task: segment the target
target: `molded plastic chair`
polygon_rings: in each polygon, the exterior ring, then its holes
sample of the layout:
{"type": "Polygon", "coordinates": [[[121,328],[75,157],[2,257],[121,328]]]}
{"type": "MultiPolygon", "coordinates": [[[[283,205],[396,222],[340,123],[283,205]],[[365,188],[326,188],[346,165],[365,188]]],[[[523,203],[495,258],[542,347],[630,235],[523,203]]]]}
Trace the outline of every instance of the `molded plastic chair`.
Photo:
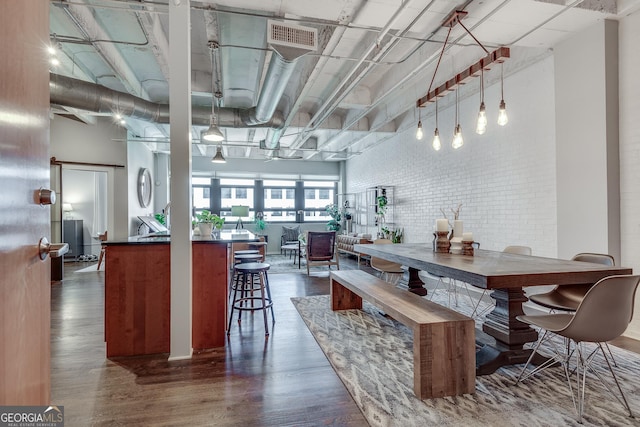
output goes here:
{"type": "Polygon", "coordinates": [[[328,265],[330,270],[331,265],[336,265],[339,271],[339,257],[337,256],[336,245],[336,231],[315,232],[313,231],[307,231],[305,256],[307,265],[307,273],[309,276],[309,269],[313,266],[317,266],[328,265]]]}
{"type": "MultiPolygon", "coordinates": [[[[403,273],[403,271],[400,264],[380,258],[375,257],[371,256],[370,263],[371,267],[380,273],[380,278],[390,283],[396,285],[403,273]]],[[[393,242],[388,239],[377,239],[372,243],[377,244],[392,244],[393,242]]]]}
{"type": "MultiPolygon", "coordinates": [[[[536,303],[552,310],[575,311],[584,297],[584,296],[593,285],[593,283],[586,283],[584,284],[578,284],[557,286],[549,292],[531,295],[529,299],[536,303]]],[[[585,253],[581,253],[574,256],[571,260],[595,263],[611,266],[615,266],[615,262],[613,257],[607,254],[585,253]]]]}
{"type": "Polygon", "coordinates": [[[633,414],[603,348],[602,343],[618,337],[627,329],[633,314],[635,295],[640,278],[636,275],[607,276],[591,287],[574,313],[516,316],[519,321],[544,329],[544,333],[536,344],[516,383],[557,362],[562,365],[572,396],[572,400],[578,416],[578,422],[582,422],[582,416],[584,412],[584,399],[586,375],[587,370],[591,371],[628,411],[632,418],[633,414]],[[552,358],[525,375],[526,369],[542,342],[548,342],[555,353],[552,358]],[[592,364],[598,349],[601,353],[620,393],[620,398],[616,395],[592,364]],[[571,371],[569,363],[573,353],[575,353],[577,387],[575,395],[571,382],[571,371]],[[569,339],[564,350],[551,340],[553,334],[569,339]],[[587,355],[583,343],[597,343],[596,350],[587,355]],[[570,343],[575,342],[575,350],[570,350],[570,343]]]}

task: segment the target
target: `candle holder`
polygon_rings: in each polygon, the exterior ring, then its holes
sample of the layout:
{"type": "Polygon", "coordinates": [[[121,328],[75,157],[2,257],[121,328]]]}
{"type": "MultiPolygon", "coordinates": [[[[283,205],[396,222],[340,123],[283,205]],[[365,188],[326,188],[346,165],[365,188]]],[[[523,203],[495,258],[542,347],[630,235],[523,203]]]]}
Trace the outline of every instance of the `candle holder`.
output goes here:
{"type": "Polygon", "coordinates": [[[450,246],[450,242],[448,238],[449,231],[436,231],[436,252],[439,253],[449,253],[450,246]]]}
{"type": "Polygon", "coordinates": [[[462,237],[454,237],[450,239],[450,253],[453,254],[459,255],[463,253],[462,237]]]}
{"type": "Polygon", "coordinates": [[[462,253],[463,255],[474,256],[474,254],[473,241],[464,241],[463,239],[462,244],[462,253]]]}

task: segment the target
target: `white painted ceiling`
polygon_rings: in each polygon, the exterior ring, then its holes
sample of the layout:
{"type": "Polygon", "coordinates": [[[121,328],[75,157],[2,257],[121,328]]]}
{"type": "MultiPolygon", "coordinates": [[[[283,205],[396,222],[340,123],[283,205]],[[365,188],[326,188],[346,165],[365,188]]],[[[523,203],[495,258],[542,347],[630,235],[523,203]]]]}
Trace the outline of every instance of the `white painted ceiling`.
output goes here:
{"type": "MultiPolygon", "coordinates": [[[[600,20],[618,18],[637,8],[639,2],[632,0],[470,0],[205,0],[191,2],[191,34],[192,102],[195,108],[211,109],[212,92],[221,92],[218,107],[248,111],[257,104],[274,50],[267,42],[267,20],[271,19],[318,30],[318,49],[299,58],[276,107],[284,122],[284,127],[271,135],[268,127],[237,124],[222,127],[226,137],[222,144],[225,158],[266,158],[273,152],[259,148],[261,139],[280,145],[279,156],[300,156],[308,160],[342,160],[363,152],[417,122],[416,100],[426,94],[448,29],[441,25],[454,10],[469,12],[462,22],[489,52],[501,46],[511,48],[511,57],[504,64],[504,74],[509,74],[548,54],[555,44],[600,20]],[[219,42],[215,57],[217,71],[213,80],[210,41],[219,42]]],[[[50,11],[50,36],[60,49],[61,64],[51,69],[52,73],[90,82],[158,104],[169,104],[168,0],[52,0],[50,11]]],[[[485,51],[458,25],[453,28],[433,88],[439,85],[486,55],[485,51]]],[[[124,117],[132,140],[144,141],[153,151],[168,151],[168,124],[124,117]]],[[[200,132],[208,127],[194,122],[192,133],[195,155],[214,156],[215,146],[200,143],[200,132]]],[[[53,112],[91,122],[101,113],[80,110],[57,104],[53,112]]],[[[485,87],[500,78],[499,72],[488,70],[485,74],[485,87]]],[[[463,90],[470,93],[478,90],[476,85],[465,85],[463,90]]],[[[421,114],[425,117],[433,107],[428,105],[421,114]]]]}

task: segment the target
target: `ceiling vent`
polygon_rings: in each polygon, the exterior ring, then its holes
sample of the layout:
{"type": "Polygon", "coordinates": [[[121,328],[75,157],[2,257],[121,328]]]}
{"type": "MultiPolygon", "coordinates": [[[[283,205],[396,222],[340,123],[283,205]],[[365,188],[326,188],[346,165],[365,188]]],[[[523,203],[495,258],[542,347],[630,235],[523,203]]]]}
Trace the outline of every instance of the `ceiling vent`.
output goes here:
{"type": "Polygon", "coordinates": [[[291,60],[313,51],[317,51],[317,29],[290,24],[277,21],[268,20],[268,31],[267,42],[279,53],[286,59],[291,60]]]}

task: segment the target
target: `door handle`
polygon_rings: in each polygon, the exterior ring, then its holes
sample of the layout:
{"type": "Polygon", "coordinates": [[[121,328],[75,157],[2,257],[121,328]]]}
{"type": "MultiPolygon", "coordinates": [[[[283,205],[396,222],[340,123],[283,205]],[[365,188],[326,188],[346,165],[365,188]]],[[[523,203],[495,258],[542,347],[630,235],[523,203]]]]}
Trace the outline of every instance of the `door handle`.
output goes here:
{"type": "Polygon", "coordinates": [[[52,258],[57,258],[62,256],[68,252],[69,248],[68,243],[49,243],[47,237],[42,237],[39,242],[39,256],[41,260],[45,260],[48,255],[52,258]]]}

